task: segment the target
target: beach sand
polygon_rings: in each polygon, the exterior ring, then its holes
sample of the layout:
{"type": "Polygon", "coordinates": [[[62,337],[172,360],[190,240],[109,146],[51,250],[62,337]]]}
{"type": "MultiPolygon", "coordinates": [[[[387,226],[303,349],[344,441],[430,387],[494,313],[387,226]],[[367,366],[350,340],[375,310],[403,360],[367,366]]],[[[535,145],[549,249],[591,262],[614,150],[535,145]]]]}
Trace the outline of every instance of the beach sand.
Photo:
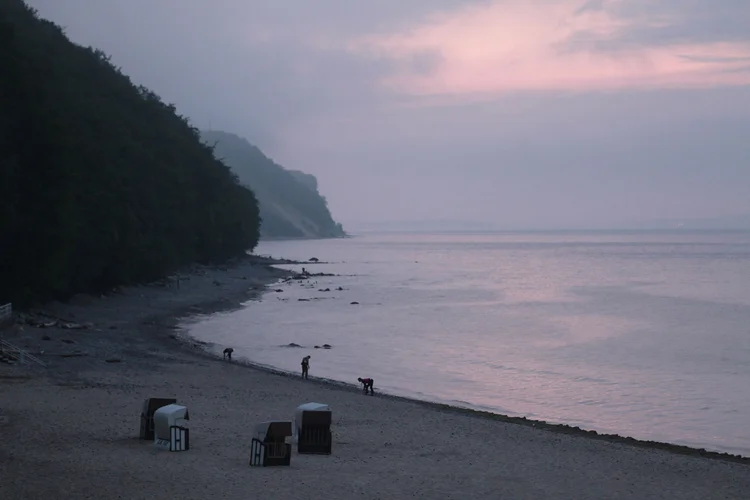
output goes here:
{"type": "Polygon", "coordinates": [[[79,330],[16,326],[4,332],[2,337],[40,355],[49,367],[0,366],[0,499],[252,499],[398,499],[402,498],[605,499],[750,499],[750,462],[626,442],[529,422],[520,424],[448,408],[379,395],[367,397],[354,387],[343,387],[218,360],[205,353],[204,345],[181,341],[173,327],[178,316],[235,307],[285,273],[247,260],[227,268],[196,268],[179,280],[180,286],[129,288],[103,298],[78,297],[69,304],[50,304],[44,311],[66,320],[92,324],[92,328],[79,330]],[[326,403],[332,407],[334,440],[332,456],[292,455],[291,467],[249,468],[250,429],[255,423],[273,419],[292,420],[295,407],[306,402],[326,403]],[[140,405],[147,397],[175,397],[190,411],[191,450],[180,453],[156,451],[152,443],[138,440],[140,405]]]}

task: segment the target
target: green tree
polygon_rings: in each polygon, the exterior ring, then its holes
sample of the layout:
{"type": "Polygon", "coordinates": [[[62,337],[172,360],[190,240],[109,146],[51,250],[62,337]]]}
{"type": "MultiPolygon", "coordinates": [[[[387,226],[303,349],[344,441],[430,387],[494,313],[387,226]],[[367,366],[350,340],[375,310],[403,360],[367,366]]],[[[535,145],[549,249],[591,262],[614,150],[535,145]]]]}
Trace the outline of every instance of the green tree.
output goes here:
{"type": "Polygon", "coordinates": [[[213,263],[240,256],[257,245],[261,220],[254,192],[242,186],[226,165],[216,159],[211,148],[202,142],[198,130],[148,88],[134,85],[101,51],[72,44],[58,26],[41,18],[21,0],[3,0],[0,7],[0,202],[0,302],[12,301],[21,305],[51,299],[64,299],[75,293],[104,291],[118,285],[136,283],[158,278],[192,262],[213,263]]]}

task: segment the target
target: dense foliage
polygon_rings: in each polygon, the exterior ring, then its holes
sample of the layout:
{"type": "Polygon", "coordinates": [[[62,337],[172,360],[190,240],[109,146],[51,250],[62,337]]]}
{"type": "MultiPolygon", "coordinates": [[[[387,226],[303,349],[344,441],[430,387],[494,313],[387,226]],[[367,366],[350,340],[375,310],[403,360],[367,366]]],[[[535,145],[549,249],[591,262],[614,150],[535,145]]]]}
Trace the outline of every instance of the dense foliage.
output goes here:
{"type": "Polygon", "coordinates": [[[201,141],[199,132],[149,89],[135,85],[108,61],[102,51],[71,44],[58,26],[37,16],[22,0],[1,0],[0,7],[0,224],[0,303],[11,301],[22,304],[53,298],[65,298],[75,293],[105,290],[118,285],[155,279],[191,262],[220,262],[254,248],[259,238],[259,208],[253,192],[240,185],[227,166],[215,158],[211,148],[201,141]]]}
{"type": "Polygon", "coordinates": [[[262,151],[237,135],[219,131],[202,131],[202,136],[206,143],[215,147],[215,155],[224,161],[236,174],[242,183],[252,188],[259,200],[261,219],[261,236],[265,238],[280,237],[340,237],[345,236],[342,226],[334,221],[327,205],[325,198],[319,194],[316,177],[302,172],[287,170],[264,155],[262,151]]]}

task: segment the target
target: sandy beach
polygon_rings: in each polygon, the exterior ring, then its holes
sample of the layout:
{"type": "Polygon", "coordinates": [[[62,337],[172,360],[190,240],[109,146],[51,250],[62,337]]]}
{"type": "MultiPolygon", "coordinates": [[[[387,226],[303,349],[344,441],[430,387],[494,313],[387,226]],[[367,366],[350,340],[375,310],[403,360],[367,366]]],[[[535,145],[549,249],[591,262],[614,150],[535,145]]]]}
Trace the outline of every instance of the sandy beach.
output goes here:
{"type": "Polygon", "coordinates": [[[245,499],[249,498],[290,499],[494,498],[513,499],[750,499],[750,460],[682,448],[596,435],[568,428],[447,408],[383,395],[365,396],[355,388],[309,380],[218,359],[206,352],[207,346],[181,338],[175,327],[178,317],[234,308],[263,291],[266,285],[289,274],[255,258],[218,268],[195,267],[159,284],[122,289],[102,297],[77,297],[68,304],[48,304],[31,318],[4,330],[1,337],[40,356],[48,367],[0,366],[0,499],[245,499]],[[291,467],[249,468],[250,430],[255,423],[272,419],[291,420],[296,406],[306,402],[327,403],[333,410],[334,453],[330,456],[292,455],[291,467]],[[147,397],[175,397],[190,410],[191,449],[183,453],[156,452],[152,443],[138,440],[140,404],[147,397]]]}

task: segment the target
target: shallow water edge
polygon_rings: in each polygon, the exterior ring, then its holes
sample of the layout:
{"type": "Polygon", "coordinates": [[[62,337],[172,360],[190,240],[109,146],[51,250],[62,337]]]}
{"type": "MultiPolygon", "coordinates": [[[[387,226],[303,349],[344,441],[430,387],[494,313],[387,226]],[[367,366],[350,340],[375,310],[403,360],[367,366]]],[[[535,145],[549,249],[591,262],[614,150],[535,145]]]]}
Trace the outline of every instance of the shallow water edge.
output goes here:
{"type": "MultiPolygon", "coordinates": [[[[608,434],[569,425],[552,423],[546,421],[508,415],[451,404],[397,395],[379,391],[376,396],[411,404],[415,404],[448,414],[462,414],[474,417],[530,427],[549,432],[554,432],[643,448],[664,450],[668,452],[750,465],[750,456],[715,451],[659,441],[641,440],[617,434],[608,434]]],[[[227,362],[220,357],[223,346],[194,338],[189,333],[189,323],[206,317],[211,314],[194,315],[187,312],[184,316],[176,317],[173,327],[180,345],[196,355],[211,359],[217,362],[227,362]]],[[[291,379],[299,379],[298,373],[251,361],[247,358],[241,357],[230,362],[250,369],[257,370],[291,379]]],[[[358,393],[362,391],[357,385],[327,378],[311,376],[305,383],[319,384],[332,389],[358,393]]],[[[212,314],[236,311],[247,306],[243,304],[235,305],[229,308],[220,310],[214,309],[212,314]]],[[[268,293],[279,281],[267,285],[260,293],[268,293]]]]}

